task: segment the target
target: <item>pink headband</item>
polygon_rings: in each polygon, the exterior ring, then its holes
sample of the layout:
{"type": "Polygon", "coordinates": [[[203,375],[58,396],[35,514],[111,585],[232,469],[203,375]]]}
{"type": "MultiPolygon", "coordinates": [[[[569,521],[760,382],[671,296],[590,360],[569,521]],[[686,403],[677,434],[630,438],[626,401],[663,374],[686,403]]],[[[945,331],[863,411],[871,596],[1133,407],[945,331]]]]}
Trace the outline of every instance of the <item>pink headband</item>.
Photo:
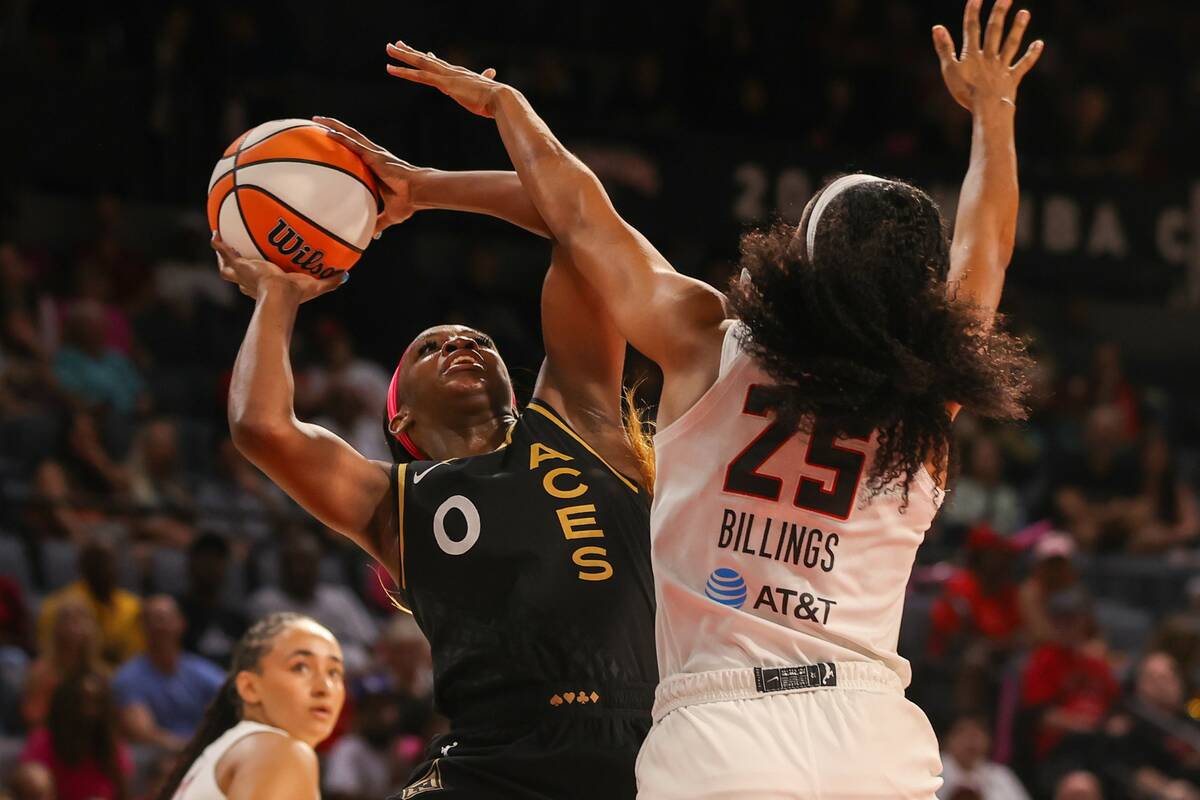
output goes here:
{"type": "MultiPolygon", "coordinates": [[[[389,385],[387,401],[387,416],[390,430],[390,421],[398,414],[397,391],[397,383],[403,360],[412,345],[410,344],[402,353],[389,385]]],[[[403,430],[393,435],[403,448],[416,460],[429,460],[428,456],[419,448],[406,431],[403,430]]]]}
{"type": "MultiPolygon", "coordinates": [[[[390,422],[398,412],[397,389],[398,378],[404,359],[413,344],[411,342],[402,353],[395,369],[389,385],[386,407],[390,433],[390,422]]],[[[393,436],[408,453],[416,460],[430,460],[428,456],[419,448],[406,431],[403,430],[393,436]]],[[[518,404],[517,397],[513,389],[512,398],[512,404],[515,412],[518,404]]]]}

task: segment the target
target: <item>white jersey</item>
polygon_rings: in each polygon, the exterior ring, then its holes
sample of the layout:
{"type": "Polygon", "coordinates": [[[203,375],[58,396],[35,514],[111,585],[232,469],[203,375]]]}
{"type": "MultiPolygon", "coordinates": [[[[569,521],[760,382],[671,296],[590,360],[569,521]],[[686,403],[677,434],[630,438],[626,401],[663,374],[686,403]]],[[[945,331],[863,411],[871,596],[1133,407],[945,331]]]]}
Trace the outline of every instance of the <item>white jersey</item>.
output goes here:
{"type": "Polygon", "coordinates": [[[874,438],[836,438],[818,420],[811,435],[786,431],[763,408],[762,387],[775,383],[739,345],[736,322],[725,335],[718,379],[697,404],[655,436],[657,474],[651,521],[652,557],[657,599],[656,640],[662,680],[679,674],[759,666],[807,665],[825,662],[872,661],[887,665],[907,687],[912,674],[908,662],[896,653],[904,597],[915,554],[940,505],[940,492],[925,468],[914,477],[905,509],[899,486],[870,497],[865,485],[877,446],[874,438]]]}
{"type": "Polygon", "coordinates": [[[285,731],[268,725],[250,721],[241,721],[223,734],[206,748],[191,766],[173,796],[173,800],[225,800],[226,796],[219,787],[216,776],[216,768],[220,760],[233,745],[247,736],[260,733],[271,733],[289,737],[285,731]]]}

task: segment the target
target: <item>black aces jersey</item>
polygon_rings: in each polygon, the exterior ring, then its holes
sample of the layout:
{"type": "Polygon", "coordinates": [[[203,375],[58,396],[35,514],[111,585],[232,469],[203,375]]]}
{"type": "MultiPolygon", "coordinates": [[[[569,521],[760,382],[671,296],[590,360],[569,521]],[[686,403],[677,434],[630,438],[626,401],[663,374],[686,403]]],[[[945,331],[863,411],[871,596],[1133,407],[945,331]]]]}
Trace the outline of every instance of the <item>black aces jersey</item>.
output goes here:
{"type": "Polygon", "coordinates": [[[411,610],[432,646],[436,706],[451,719],[452,728],[532,722],[547,715],[570,720],[572,714],[635,711],[648,713],[658,676],[654,640],[654,594],[649,551],[649,497],[644,487],[613,469],[548,406],[533,400],[509,432],[505,444],[493,453],[440,462],[418,461],[394,467],[398,501],[400,600],[411,610]]]}

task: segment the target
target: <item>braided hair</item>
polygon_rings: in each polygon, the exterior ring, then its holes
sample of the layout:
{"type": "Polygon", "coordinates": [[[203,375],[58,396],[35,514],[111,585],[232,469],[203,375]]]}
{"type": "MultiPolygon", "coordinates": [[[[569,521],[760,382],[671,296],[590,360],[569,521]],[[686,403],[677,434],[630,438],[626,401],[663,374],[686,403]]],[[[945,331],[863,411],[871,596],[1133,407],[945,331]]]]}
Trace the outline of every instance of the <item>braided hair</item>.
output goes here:
{"type": "Polygon", "coordinates": [[[745,234],[741,243],[742,277],[731,282],[730,307],[742,323],[742,345],[777,383],[768,389],[769,404],[782,422],[809,433],[818,417],[840,435],[854,437],[877,431],[878,451],[866,482],[872,495],[900,482],[905,504],[914,475],[930,460],[938,475],[946,468],[951,429],[950,403],[962,404],[979,416],[1000,420],[1023,419],[1032,363],[1024,343],[972,307],[953,298],[948,291],[949,244],[938,207],[926,193],[907,183],[851,175],[841,179],[844,190],[816,196],[798,230],[783,224],[745,234]]]}
{"type": "Polygon", "coordinates": [[[292,612],[276,612],[262,618],[249,628],[234,648],[230,669],[226,679],[208,706],[196,731],[179,756],[177,764],[155,800],[171,800],[190,767],[209,745],[242,720],[243,704],[236,687],[236,678],[242,671],[259,671],[261,658],[270,651],[275,638],[290,625],[311,620],[307,616],[292,612]]]}

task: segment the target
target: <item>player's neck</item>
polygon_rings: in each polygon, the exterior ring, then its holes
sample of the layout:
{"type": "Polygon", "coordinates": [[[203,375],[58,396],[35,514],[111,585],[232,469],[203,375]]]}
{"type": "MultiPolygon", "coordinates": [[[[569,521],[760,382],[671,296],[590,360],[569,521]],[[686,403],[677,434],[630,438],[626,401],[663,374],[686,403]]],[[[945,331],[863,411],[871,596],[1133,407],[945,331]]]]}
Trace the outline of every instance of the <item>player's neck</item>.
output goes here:
{"type": "Polygon", "coordinates": [[[408,431],[412,439],[430,459],[438,461],[491,453],[504,443],[513,417],[498,417],[490,413],[487,417],[457,419],[453,425],[444,425],[439,427],[415,425],[408,431]]]}

